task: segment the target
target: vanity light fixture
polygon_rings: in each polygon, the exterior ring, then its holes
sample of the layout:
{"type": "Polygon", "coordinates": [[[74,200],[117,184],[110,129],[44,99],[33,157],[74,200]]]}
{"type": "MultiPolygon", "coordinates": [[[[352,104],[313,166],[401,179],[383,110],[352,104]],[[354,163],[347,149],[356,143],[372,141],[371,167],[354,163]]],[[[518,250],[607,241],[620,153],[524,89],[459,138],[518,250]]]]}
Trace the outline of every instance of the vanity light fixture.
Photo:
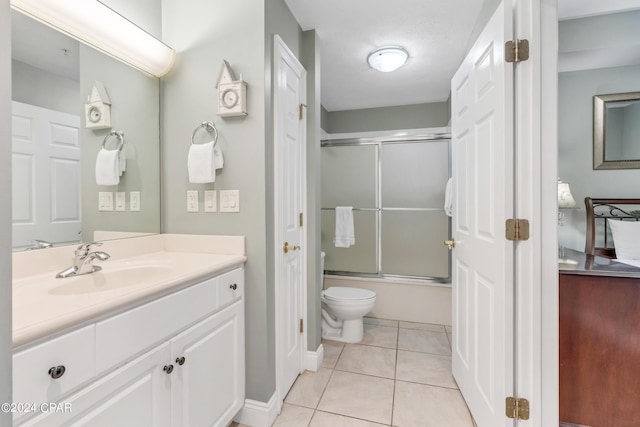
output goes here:
{"type": "Polygon", "coordinates": [[[117,59],[153,76],[160,77],[166,74],[172,68],[175,58],[175,51],[112,9],[97,0],[10,0],[11,6],[15,9],[33,18],[65,33],[117,59]]]}
{"type": "Polygon", "coordinates": [[[397,46],[384,46],[373,51],[367,56],[367,61],[372,68],[382,72],[391,72],[403,66],[407,61],[409,57],[408,53],[404,48],[397,46]]]}

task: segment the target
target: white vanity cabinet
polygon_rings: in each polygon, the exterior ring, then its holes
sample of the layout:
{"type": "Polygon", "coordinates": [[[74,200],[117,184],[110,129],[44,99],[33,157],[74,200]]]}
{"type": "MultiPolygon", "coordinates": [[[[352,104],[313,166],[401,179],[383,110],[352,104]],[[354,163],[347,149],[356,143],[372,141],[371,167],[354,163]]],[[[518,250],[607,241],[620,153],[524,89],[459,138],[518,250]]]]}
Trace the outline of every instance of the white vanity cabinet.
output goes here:
{"type": "MultiPolygon", "coordinates": [[[[24,387],[21,395],[39,397],[37,403],[58,402],[63,405],[54,412],[42,413],[32,418],[27,414],[14,419],[19,426],[89,426],[176,427],[227,426],[244,402],[244,268],[236,269],[118,314],[51,340],[57,350],[67,337],[85,337],[84,346],[95,351],[79,355],[72,346],[66,349],[71,360],[86,357],[87,365],[95,368],[93,375],[87,375],[85,367],[82,373],[85,383],[70,390],[71,386],[61,389],[59,380],[76,377],[71,365],[60,379],[40,378],[40,389],[33,392],[24,387]],[[71,411],[63,411],[65,403],[71,411]]],[[[13,359],[32,368],[40,348],[44,351],[51,346],[48,341],[15,354],[13,359]]],[[[65,355],[58,351],[55,358],[61,366],[65,363],[65,355]]],[[[14,381],[21,381],[20,373],[14,373],[14,381]]],[[[44,357],[47,363],[51,364],[51,357],[44,357]]]]}

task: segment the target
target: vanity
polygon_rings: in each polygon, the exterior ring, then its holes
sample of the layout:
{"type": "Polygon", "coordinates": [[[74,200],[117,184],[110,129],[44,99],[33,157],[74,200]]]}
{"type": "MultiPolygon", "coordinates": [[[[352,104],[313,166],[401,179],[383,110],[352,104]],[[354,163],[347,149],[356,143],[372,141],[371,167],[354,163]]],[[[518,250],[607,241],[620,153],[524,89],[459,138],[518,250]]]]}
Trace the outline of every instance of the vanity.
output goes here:
{"type": "Polygon", "coordinates": [[[100,250],[110,254],[110,260],[100,264],[104,270],[76,277],[55,279],[55,274],[69,263],[74,247],[55,248],[14,254],[13,369],[14,426],[54,426],[75,423],[94,426],[227,426],[244,403],[244,264],[246,260],[244,238],[236,236],[205,236],[164,234],[105,242],[100,250]]]}

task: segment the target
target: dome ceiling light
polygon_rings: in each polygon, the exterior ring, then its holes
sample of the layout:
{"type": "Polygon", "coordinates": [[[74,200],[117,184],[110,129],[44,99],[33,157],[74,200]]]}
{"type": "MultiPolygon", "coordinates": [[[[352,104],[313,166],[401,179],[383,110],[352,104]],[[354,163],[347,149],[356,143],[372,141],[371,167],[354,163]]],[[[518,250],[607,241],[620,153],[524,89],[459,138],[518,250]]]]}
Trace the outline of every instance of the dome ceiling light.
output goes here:
{"type": "Polygon", "coordinates": [[[398,46],[386,46],[375,50],[370,53],[367,58],[367,61],[372,68],[382,72],[391,72],[403,66],[407,62],[409,55],[407,51],[403,48],[398,46]]]}

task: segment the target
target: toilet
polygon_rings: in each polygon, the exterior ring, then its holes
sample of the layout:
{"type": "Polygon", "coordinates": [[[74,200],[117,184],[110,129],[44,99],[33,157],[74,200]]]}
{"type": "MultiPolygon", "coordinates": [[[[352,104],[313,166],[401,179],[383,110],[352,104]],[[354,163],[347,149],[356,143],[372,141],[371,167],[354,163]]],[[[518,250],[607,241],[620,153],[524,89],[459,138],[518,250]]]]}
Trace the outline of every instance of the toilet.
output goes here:
{"type": "MultiPolygon", "coordinates": [[[[363,337],[363,318],[367,313],[373,309],[376,301],[376,293],[366,289],[347,287],[331,287],[321,292],[322,312],[322,337],[325,339],[349,343],[357,343],[361,341],[363,337]]],[[[324,271],[324,252],[321,253],[322,265],[322,271],[324,271]]]]}

